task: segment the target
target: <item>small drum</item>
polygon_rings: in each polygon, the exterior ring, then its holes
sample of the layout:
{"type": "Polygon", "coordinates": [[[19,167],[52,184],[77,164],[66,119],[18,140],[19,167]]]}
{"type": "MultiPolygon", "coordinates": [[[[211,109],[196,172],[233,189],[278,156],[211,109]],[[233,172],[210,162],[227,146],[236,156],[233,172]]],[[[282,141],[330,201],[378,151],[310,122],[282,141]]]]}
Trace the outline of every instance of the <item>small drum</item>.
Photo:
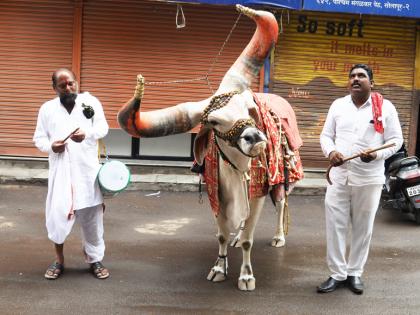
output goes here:
{"type": "Polygon", "coordinates": [[[112,197],[116,195],[122,191],[126,189],[130,181],[131,176],[130,171],[125,164],[121,162],[116,160],[107,161],[103,164],[98,173],[98,182],[104,197],[112,197]]]}

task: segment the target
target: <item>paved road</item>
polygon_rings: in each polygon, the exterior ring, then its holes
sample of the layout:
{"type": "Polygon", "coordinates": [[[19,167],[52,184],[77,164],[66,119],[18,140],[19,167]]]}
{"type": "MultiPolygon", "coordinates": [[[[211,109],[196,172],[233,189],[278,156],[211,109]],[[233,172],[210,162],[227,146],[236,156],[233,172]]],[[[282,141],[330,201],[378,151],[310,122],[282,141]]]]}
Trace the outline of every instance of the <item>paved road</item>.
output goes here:
{"type": "Polygon", "coordinates": [[[420,314],[420,228],[406,218],[388,209],[378,211],[371,252],[364,277],[367,286],[365,294],[358,296],[344,288],[326,295],[316,294],[315,287],[329,275],[325,262],[325,244],[323,204],[323,196],[291,196],[291,225],[286,247],[277,250],[268,245],[273,233],[274,210],[268,201],[257,229],[253,257],[254,272],[257,279],[257,287],[255,292],[240,292],[236,286],[241,260],[240,250],[232,248],[229,253],[229,277],[226,282],[214,284],[205,279],[217,256],[216,230],[207,200],[201,206],[196,193],[162,192],[157,195],[147,195],[155,191],[127,191],[107,202],[105,230],[107,250],[104,262],[112,274],[108,280],[96,280],[89,272],[81,254],[79,229],[77,225],[66,243],[66,272],[58,281],[43,280],[44,269],[53,260],[52,247],[46,236],[43,211],[46,188],[42,186],[0,186],[0,314],[222,314],[420,314]]]}

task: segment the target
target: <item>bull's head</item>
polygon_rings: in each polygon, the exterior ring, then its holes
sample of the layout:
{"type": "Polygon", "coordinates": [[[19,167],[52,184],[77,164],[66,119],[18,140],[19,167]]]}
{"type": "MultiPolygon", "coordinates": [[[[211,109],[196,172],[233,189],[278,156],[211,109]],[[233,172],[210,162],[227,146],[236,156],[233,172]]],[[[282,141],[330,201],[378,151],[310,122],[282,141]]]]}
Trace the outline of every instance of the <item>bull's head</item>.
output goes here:
{"type": "Polygon", "coordinates": [[[266,139],[263,133],[256,128],[259,119],[251,92],[249,90],[252,81],[258,74],[263,64],[265,59],[276,42],[278,34],[278,26],[275,17],[267,11],[258,11],[238,5],[236,10],[255,20],[257,28],[252,38],[242,53],[224,76],[218,89],[214,95],[201,101],[183,103],[164,109],[153,111],[143,112],[139,110],[143,89],[144,79],[139,75],[135,94],[133,98],[125,104],[118,114],[118,119],[120,127],[135,137],[157,137],[186,132],[190,130],[201,121],[203,125],[194,145],[194,153],[197,161],[201,164],[204,158],[208,131],[213,130],[224,147],[229,146],[228,150],[238,150],[248,156],[255,157],[265,145],[266,139]]]}

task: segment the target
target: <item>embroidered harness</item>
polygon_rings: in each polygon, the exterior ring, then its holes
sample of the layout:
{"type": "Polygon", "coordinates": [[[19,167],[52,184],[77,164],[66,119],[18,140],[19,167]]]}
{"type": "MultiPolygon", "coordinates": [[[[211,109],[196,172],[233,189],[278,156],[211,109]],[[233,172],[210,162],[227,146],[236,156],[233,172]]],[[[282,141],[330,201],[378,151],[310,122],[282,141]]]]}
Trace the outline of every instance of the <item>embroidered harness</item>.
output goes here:
{"type": "MultiPolygon", "coordinates": [[[[247,119],[238,119],[231,128],[226,132],[221,132],[213,128],[212,128],[215,135],[220,138],[228,142],[230,146],[232,146],[240,150],[243,154],[248,155],[244,153],[237,143],[240,136],[245,129],[251,127],[256,127],[255,121],[251,118],[247,119]]],[[[211,125],[208,119],[210,113],[226,106],[234,95],[239,94],[238,90],[214,96],[211,100],[208,106],[205,108],[201,118],[201,125],[211,125]]]]}

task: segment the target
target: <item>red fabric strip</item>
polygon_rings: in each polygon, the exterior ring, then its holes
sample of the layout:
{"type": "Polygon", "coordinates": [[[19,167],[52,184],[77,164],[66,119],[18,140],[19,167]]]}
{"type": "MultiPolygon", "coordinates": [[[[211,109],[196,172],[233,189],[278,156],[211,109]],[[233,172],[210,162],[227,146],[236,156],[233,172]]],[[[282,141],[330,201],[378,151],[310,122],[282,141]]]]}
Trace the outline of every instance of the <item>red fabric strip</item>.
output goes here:
{"type": "Polygon", "coordinates": [[[372,94],[371,92],[372,105],[372,109],[374,126],[375,130],[379,133],[383,134],[384,130],[382,120],[382,114],[383,96],[377,92],[373,92],[372,94]]]}

